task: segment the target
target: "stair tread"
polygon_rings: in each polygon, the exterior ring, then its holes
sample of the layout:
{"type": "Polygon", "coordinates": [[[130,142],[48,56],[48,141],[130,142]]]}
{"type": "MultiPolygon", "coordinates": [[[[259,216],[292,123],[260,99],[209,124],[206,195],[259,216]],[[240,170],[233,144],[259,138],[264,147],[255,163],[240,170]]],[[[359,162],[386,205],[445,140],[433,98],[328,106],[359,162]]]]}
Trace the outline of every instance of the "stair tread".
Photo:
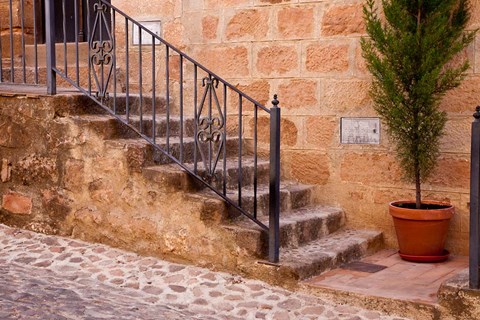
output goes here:
{"type": "MultiPolygon", "coordinates": [[[[304,207],[298,209],[290,210],[288,214],[280,217],[280,227],[296,224],[300,222],[308,221],[314,219],[327,219],[343,213],[341,209],[326,206],[316,205],[312,205],[304,207]]],[[[260,230],[261,228],[257,225],[247,220],[237,220],[227,227],[239,228],[252,229],[256,229],[260,230]]],[[[269,220],[269,216],[261,216],[257,218],[258,220],[268,226],[269,220]]]]}
{"type": "MultiPolygon", "coordinates": [[[[161,172],[165,171],[169,171],[169,172],[178,170],[179,172],[184,170],[176,164],[165,164],[163,165],[158,165],[146,167],[145,170],[149,170],[161,172]]],[[[226,162],[226,166],[227,170],[234,169],[238,168],[238,157],[229,157],[226,162]]],[[[242,167],[254,166],[254,160],[253,156],[243,156],[242,167]]],[[[269,166],[269,161],[265,160],[257,159],[257,167],[262,167],[269,166]]],[[[199,162],[198,165],[198,171],[203,172],[205,171],[203,163],[199,162]]],[[[217,170],[222,171],[223,169],[223,160],[219,160],[219,165],[217,170]]],[[[190,168],[193,168],[194,164],[190,162],[184,165],[190,168]]]]}
{"type": "Polygon", "coordinates": [[[365,244],[369,241],[381,235],[382,232],[370,230],[352,230],[348,229],[335,232],[326,237],[313,241],[297,248],[286,248],[282,251],[281,264],[285,266],[293,267],[295,269],[301,268],[312,263],[324,260],[336,259],[337,256],[355,245],[360,245],[365,244]]]}
{"type": "MultiPolygon", "coordinates": [[[[280,184],[280,193],[285,192],[290,192],[306,190],[314,188],[314,186],[306,184],[299,183],[295,181],[283,180],[280,184]]],[[[257,189],[257,195],[262,195],[269,194],[269,183],[263,184],[258,184],[257,189]]],[[[242,197],[254,197],[254,186],[246,186],[242,188],[242,197]]],[[[227,189],[227,195],[238,195],[238,189],[227,189]]]]}

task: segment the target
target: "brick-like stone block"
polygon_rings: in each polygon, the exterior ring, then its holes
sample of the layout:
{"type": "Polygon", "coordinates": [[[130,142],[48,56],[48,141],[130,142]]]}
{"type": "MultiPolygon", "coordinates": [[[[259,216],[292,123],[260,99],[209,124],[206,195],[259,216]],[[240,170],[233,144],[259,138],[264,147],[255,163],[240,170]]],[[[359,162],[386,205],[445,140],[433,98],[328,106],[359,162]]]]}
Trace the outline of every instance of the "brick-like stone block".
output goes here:
{"type": "Polygon", "coordinates": [[[1,182],[8,182],[11,178],[11,163],[6,159],[2,159],[1,167],[0,178],[1,182]]]}
{"type": "Polygon", "coordinates": [[[185,48],[185,36],[184,34],[185,30],[184,25],[180,22],[182,21],[172,21],[165,23],[163,26],[163,36],[165,40],[177,47],[181,49],[185,48]]]}
{"type": "Polygon", "coordinates": [[[3,195],[2,200],[2,208],[7,211],[16,214],[21,214],[26,215],[31,214],[32,208],[32,198],[17,192],[10,191],[9,193],[3,195]]]}
{"type": "Polygon", "coordinates": [[[438,164],[431,177],[428,181],[433,185],[435,185],[450,188],[468,189],[470,186],[470,162],[468,158],[463,156],[456,157],[452,156],[445,156],[447,155],[439,157],[438,164]]]}
{"type": "Polygon", "coordinates": [[[66,161],[64,170],[63,181],[66,189],[71,190],[81,190],[81,189],[85,183],[84,168],[84,160],[70,159],[66,161]]]}
{"type": "Polygon", "coordinates": [[[341,35],[360,34],[365,33],[365,25],[363,21],[362,5],[360,2],[359,4],[334,6],[328,9],[323,16],[322,27],[322,35],[327,36],[341,35]]]}
{"type": "Polygon", "coordinates": [[[330,116],[311,116],[306,119],[306,128],[307,132],[306,137],[306,141],[308,145],[316,149],[325,149],[330,147],[335,137],[337,142],[339,141],[338,132],[339,122],[337,118],[330,116]]]}
{"type": "Polygon", "coordinates": [[[256,80],[246,83],[240,83],[236,85],[237,88],[262,104],[268,107],[269,102],[271,97],[270,96],[270,83],[266,80],[256,80]]]}
{"type": "Polygon", "coordinates": [[[256,58],[256,69],[261,73],[267,75],[288,75],[298,70],[298,55],[297,48],[292,45],[273,45],[267,46],[259,49],[256,58]]]}
{"type": "Polygon", "coordinates": [[[350,114],[356,112],[360,115],[365,116],[370,113],[373,114],[373,108],[371,112],[364,107],[371,107],[371,100],[369,95],[370,81],[357,79],[339,80],[328,79],[322,82],[322,92],[320,100],[323,106],[337,113],[342,113],[343,115],[348,112],[350,114]]]}
{"type": "Polygon", "coordinates": [[[336,72],[334,73],[345,72],[349,69],[349,45],[345,44],[330,43],[332,42],[325,43],[319,42],[321,43],[314,43],[307,46],[306,51],[306,59],[305,66],[307,71],[314,72],[327,73],[336,72]]]}
{"type": "Polygon", "coordinates": [[[216,16],[206,16],[202,18],[202,35],[205,40],[209,40],[214,39],[217,37],[217,33],[219,21],[219,18],[216,16]]]}
{"type": "Polygon", "coordinates": [[[216,73],[222,74],[223,77],[230,78],[237,78],[249,75],[249,51],[247,47],[242,45],[238,45],[234,46],[213,46],[197,47],[197,51],[195,55],[202,64],[211,70],[216,73]]]}
{"type": "Polygon", "coordinates": [[[284,7],[278,12],[277,25],[277,29],[281,37],[287,39],[304,39],[313,37],[314,23],[314,7],[284,7]]]}
{"type": "Polygon", "coordinates": [[[322,185],[327,183],[330,177],[330,165],[331,161],[327,154],[307,151],[296,151],[291,155],[290,170],[293,178],[298,180],[303,183],[309,183],[318,185],[322,185]]]}
{"type": "Polygon", "coordinates": [[[468,76],[462,83],[459,87],[448,92],[446,94],[442,100],[441,105],[441,109],[446,111],[450,113],[462,113],[470,115],[474,112],[475,108],[479,104],[478,95],[478,89],[480,86],[480,78],[477,74],[473,76],[468,76]]]}
{"type": "Polygon", "coordinates": [[[281,107],[286,109],[288,112],[308,108],[313,108],[317,106],[318,102],[317,96],[318,92],[317,88],[318,84],[316,80],[295,79],[293,80],[285,81],[280,84],[278,88],[278,94],[281,101],[281,107]]]}
{"type": "Polygon", "coordinates": [[[232,18],[228,22],[226,27],[225,34],[227,40],[250,39],[260,40],[265,38],[268,32],[268,23],[269,25],[268,13],[266,10],[252,9],[237,11],[232,18]]]}
{"type": "MultiPolygon", "coordinates": [[[[282,146],[294,146],[297,142],[298,130],[296,124],[292,121],[282,116],[281,123],[281,142],[282,146]]],[[[259,117],[257,123],[257,132],[258,142],[268,144],[270,141],[270,117],[259,117]]],[[[255,129],[253,117],[249,122],[249,136],[253,138],[255,129]]]]}
{"type": "Polygon", "coordinates": [[[361,153],[346,153],[343,157],[340,164],[340,175],[341,181],[348,182],[352,182],[366,184],[376,184],[384,186],[389,186],[393,185],[400,186],[404,186],[401,179],[402,173],[394,155],[382,152],[376,153],[365,152],[361,153]]]}

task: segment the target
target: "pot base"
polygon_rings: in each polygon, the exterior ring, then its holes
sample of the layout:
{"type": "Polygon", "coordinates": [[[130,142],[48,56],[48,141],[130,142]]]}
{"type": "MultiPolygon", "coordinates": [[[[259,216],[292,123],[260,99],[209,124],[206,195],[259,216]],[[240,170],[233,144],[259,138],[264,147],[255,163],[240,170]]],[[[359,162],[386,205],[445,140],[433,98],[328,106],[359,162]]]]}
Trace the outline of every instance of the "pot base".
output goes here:
{"type": "Polygon", "coordinates": [[[408,255],[400,253],[400,250],[398,253],[403,260],[414,262],[422,262],[426,263],[437,262],[442,262],[448,259],[449,255],[449,251],[445,250],[444,250],[442,255],[436,256],[418,256],[408,255]]]}

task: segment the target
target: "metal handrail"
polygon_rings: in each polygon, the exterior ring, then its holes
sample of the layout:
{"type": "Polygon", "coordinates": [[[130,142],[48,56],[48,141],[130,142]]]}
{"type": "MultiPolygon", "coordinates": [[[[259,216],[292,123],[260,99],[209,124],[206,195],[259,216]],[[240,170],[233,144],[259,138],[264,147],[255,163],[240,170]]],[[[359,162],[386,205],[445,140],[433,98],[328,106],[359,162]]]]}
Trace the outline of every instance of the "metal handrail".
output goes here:
{"type": "MultiPolygon", "coordinates": [[[[276,94],[271,109],[267,108],[159,36],[155,34],[105,0],[87,0],[87,29],[89,53],[87,84],[82,84],[79,72],[78,36],[74,40],[76,49],[74,74],[68,66],[66,30],[63,43],[64,66],[56,66],[54,0],[46,0],[47,89],[49,94],[56,94],[57,75],[92,99],[114,117],[126,125],[170,160],[178,165],[242,214],[254,222],[269,234],[269,261],[275,263],[279,261],[280,172],[280,110],[276,94]],[[258,170],[259,145],[258,122],[260,112],[270,117],[270,164],[269,181],[268,226],[259,220],[258,196],[259,175],[258,170]],[[253,125],[253,150],[254,166],[253,189],[253,204],[242,203],[242,194],[245,188],[242,178],[242,164],[244,152],[244,117],[252,117],[253,125]],[[227,185],[227,136],[232,135],[227,128],[227,109],[232,103],[238,110],[236,124],[238,132],[233,138],[236,144],[235,151],[238,163],[234,197],[228,192],[232,187],[227,185]],[[158,101],[157,86],[165,84],[165,136],[160,144],[157,130],[157,110],[162,107],[158,101]],[[193,112],[194,124],[193,169],[188,163],[188,157],[193,156],[186,151],[185,134],[188,130],[186,126],[188,111],[193,112]],[[122,102],[117,84],[122,61],[118,58],[119,50],[124,50],[125,94],[122,102]],[[132,83],[132,63],[138,63],[137,94],[133,94],[134,89],[132,83]],[[136,27],[138,34],[138,45],[134,51],[129,36],[136,27]],[[151,79],[145,80],[143,69],[146,64],[151,68],[151,79]],[[173,131],[178,130],[179,146],[172,144],[173,131]],[[176,125],[172,119],[172,114],[177,111],[181,121],[176,125]],[[157,78],[157,73],[163,66],[165,72],[161,82],[157,78]],[[214,181],[220,172],[224,173],[219,187],[214,181]],[[123,39],[118,38],[117,31],[119,26],[125,31],[123,39]],[[178,110],[174,109],[172,101],[178,94],[178,110]],[[174,75],[170,65],[178,62],[178,69],[174,75]],[[132,121],[135,106],[139,123],[132,121]],[[189,94],[193,96],[192,104],[185,103],[189,94]],[[116,44],[120,41],[125,41],[125,46],[121,48],[116,44]],[[151,115],[147,118],[146,108],[151,108],[151,115]],[[151,129],[146,130],[147,121],[151,121],[151,129]],[[199,167],[203,164],[205,173],[201,173],[199,167]],[[120,110],[123,102],[126,110],[120,110]],[[246,109],[251,107],[253,115],[246,109]],[[194,85],[186,88],[185,83],[194,85]],[[133,100],[139,101],[134,107],[133,100]],[[144,89],[148,85],[152,91],[144,89]],[[137,60],[132,62],[133,54],[137,60]]],[[[74,16],[76,33],[79,25],[79,10],[75,10],[74,16]]],[[[62,25],[67,26],[64,13],[62,25]]],[[[65,0],[61,2],[65,13],[65,0]]]]}

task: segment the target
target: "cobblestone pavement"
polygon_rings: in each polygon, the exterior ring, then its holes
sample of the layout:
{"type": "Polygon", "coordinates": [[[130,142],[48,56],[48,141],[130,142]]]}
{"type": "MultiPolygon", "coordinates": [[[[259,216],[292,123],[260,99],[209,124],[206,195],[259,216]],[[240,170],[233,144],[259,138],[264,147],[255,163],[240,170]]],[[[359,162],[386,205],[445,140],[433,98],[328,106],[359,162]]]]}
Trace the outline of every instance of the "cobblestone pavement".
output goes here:
{"type": "Polygon", "coordinates": [[[0,319],[194,319],[362,319],[401,319],[347,305],[338,305],[315,297],[278,288],[259,281],[246,279],[229,274],[196,267],[167,262],[156,258],[146,257],[97,244],[91,244],[66,238],[43,235],[0,225],[0,319]]]}

